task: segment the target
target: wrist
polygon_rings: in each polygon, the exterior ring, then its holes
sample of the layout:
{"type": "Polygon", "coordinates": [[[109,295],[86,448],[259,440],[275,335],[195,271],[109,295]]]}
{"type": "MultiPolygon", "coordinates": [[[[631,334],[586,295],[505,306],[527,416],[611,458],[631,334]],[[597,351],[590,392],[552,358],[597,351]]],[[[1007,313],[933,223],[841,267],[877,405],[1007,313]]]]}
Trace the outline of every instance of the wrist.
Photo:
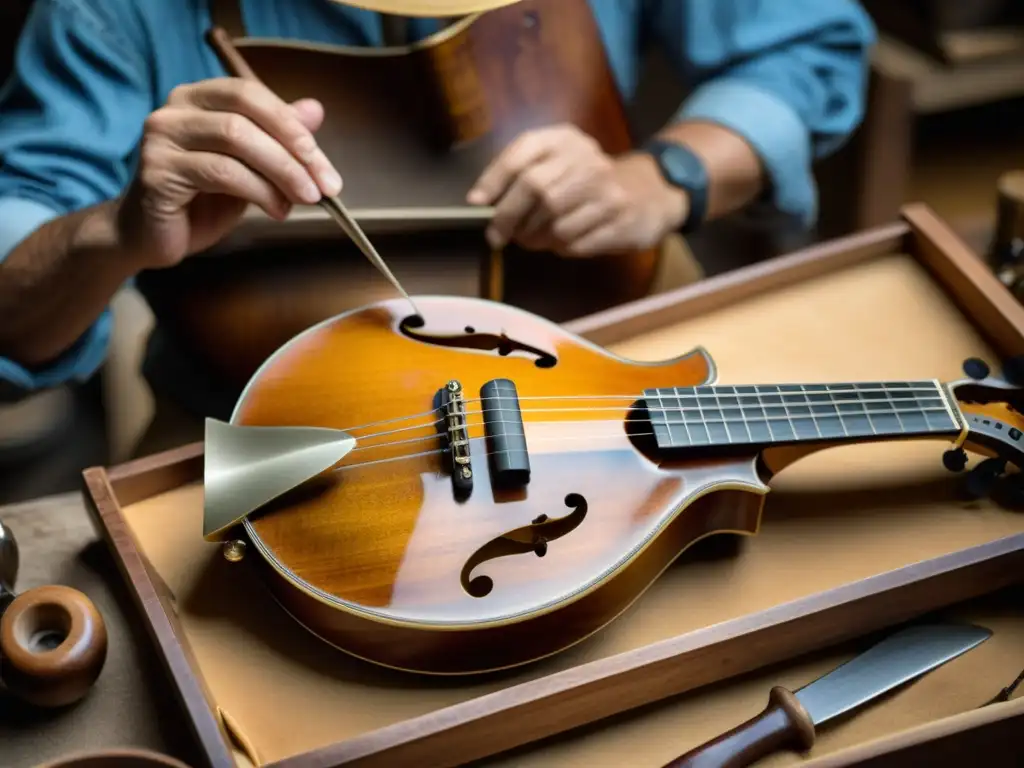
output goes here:
{"type": "Polygon", "coordinates": [[[73,251],[89,253],[97,260],[99,265],[115,278],[123,280],[132,277],[145,267],[141,254],[131,245],[124,226],[120,199],[114,199],[97,205],[82,211],[82,216],[72,238],[72,247],[73,251]]]}
{"type": "Polygon", "coordinates": [[[629,168],[631,173],[637,176],[641,183],[639,188],[644,190],[644,204],[649,206],[657,217],[662,235],[666,235],[681,228],[687,220],[690,210],[690,199],[686,190],[669,183],[660,169],[656,160],[648,152],[634,152],[620,158],[619,162],[629,168]]]}

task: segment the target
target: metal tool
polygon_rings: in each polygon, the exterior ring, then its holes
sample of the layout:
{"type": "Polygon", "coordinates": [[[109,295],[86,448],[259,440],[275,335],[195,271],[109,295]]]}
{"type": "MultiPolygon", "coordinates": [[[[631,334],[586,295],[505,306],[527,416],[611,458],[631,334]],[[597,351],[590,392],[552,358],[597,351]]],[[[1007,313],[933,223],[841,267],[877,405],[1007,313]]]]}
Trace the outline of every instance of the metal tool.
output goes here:
{"type": "Polygon", "coordinates": [[[779,687],[771,689],[768,707],[758,716],[667,764],[664,768],[741,768],[788,746],[809,750],[815,741],[817,727],[870,701],[944,664],[979,645],[991,636],[991,630],[971,625],[953,624],[928,624],[909,627],[887,638],[855,658],[795,692],[779,687]]]}
{"type": "Polygon", "coordinates": [[[203,537],[210,541],[219,540],[222,533],[259,508],[335,466],[356,444],[356,439],[338,429],[308,427],[236,425],[208,418],[205,422],[203,537]]]}
{"type": "MultiPolygon", "coordinates": [[[[415,315],[422,317],[415,303],[391,271],[353,217],[338,197],[323,196],[319,202],[320,206],[326,210],[350,239],[355,243],[362,253],[391,283],[410,304],[415,315]]],[[[227,32],[220,28],[213,28],[208,34],[208,40],[219,56],[224,66],[233,76],[261,83],[261,80],[238,51],[227,32]]]]}
{"type": "Polygon", "coordinates": [[[415,303],[391,271],[354,218],[348,211],[338,197],[324,196],[320,202],[321,207],[325,209],[360,250],[363,254],[391,283],[410,304],[416,316],[422,317],[415,303]]]}

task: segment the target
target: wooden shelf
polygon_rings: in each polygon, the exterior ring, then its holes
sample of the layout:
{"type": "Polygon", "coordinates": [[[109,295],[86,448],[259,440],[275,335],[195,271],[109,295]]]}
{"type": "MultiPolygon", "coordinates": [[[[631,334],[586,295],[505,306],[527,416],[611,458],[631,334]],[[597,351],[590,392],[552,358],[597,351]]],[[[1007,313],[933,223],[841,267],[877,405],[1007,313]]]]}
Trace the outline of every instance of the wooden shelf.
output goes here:
{"type": "Polygon", "coordinates": [[[1024,95],[1024,29],[997,29],[947,33],[940,36],[940,43],[951,63],[947,65],[894,38],[882,35],[874,52],[874,66],[889,76],[908,81],[911,85],[914,111],[919,114],[936,113],[1024,95]]]}

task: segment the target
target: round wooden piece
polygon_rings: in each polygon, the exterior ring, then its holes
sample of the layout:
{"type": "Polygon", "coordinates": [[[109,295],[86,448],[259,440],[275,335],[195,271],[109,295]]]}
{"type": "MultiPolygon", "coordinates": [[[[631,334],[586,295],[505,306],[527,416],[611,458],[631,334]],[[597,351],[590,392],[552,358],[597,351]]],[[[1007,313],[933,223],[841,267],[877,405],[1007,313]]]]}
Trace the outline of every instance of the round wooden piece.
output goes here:
{"type": "Polygon", "coordinates": [[[101,615],[88,597],[77,590],[64,586],[53,585],[34,588],[18,596],[0,619],[0,673],[2,681],[12,694],[33,705],[44,707],[59,707],[73,703],[84,697],[96,680],[105,662],[107,649],[107,631],[101,615]]]}
{"type": "Polygon", "coordinates": [[[116,749],[70,755],[57,760],[38,765],[36,768],[190,768],[187,764],[165,755],[146,750],[130,749],[116,749]]]}

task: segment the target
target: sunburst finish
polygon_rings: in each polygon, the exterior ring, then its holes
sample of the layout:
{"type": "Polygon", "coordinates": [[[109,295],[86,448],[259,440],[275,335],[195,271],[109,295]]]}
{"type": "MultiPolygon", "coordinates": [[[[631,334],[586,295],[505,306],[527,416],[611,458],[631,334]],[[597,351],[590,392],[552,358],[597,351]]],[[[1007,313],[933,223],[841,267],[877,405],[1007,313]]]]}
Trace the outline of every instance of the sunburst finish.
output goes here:
{"type": "Polygon", "coordinates": [[[700,348],[661,364],[626,361],[528,313],[483,300],[417,297],[422,322],[408,328],[409,304],[398,300],[368,306],[309,329],[273,355],[247,386],[231,420],[243,425],[316,426],[346,429],[358,442],[339,467],[250,517],[243,525],[269,585],[283,607],[315,634],[356,656],[391,667],[434,674],[468,673],[514,666],[558,652],[582,640],[618,616],[693,542],[715,532],[757,533],[768,470],[755,449],[669,459],[658,451],[651,424],[637,407],[645,389],[708,385],[716,378],[711,358],[700,348]],[[531,465],[530,481],[522,487],[496,488],[492,482],[478,392],[485,383],[502,377],[516,383],[531,465]],[[461,383],[466,400],[474,488],[467,499],[456,498],[445,457],[434,395],[452,379],[461,383]]]}

